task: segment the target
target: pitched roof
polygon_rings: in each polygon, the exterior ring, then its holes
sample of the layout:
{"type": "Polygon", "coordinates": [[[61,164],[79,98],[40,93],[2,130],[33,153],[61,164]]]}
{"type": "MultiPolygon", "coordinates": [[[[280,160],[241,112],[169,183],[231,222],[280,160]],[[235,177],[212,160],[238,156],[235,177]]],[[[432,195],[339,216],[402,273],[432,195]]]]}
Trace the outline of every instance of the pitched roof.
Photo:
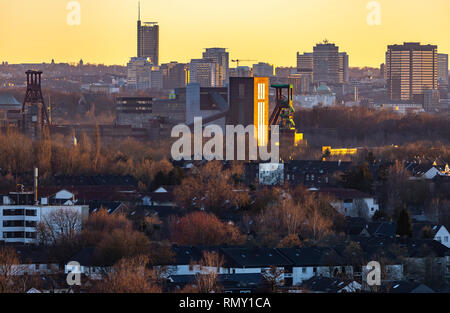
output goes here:
{"type": "Polygon", "coordinates": [[[390,293],[434,293],[436,292],[424,284],[422,283],[411,281],[395,281],[397,282],[392,282],[384,288],[390,293]]]}
{"type": "Polygon", "coordinates": [[[355,189],[337,188],[320,188],[317,192],[331,195],[341,200],[354,199],[360,199],[373,198],[373,196],[355,189]]]}
{"type": "Polygon", "coordinates": [[[221,250],[225,256],[225,260],[230,267],[234,267],[253,268],[258,267],[281,266],[289,266],[293,263],[275,249],[271,248],[222,248],[221,250]]]}
{"type": "Polygon", "coordinates": [[[7,94],[0,94],[0,108],[7,108],[16,109],[20,109],[22,108],[22,104],[19,102],[17,100],[14,96],[7,94]]]}
{"type": "Polygon", "coordinates": [[[334,249],[330,248],[322,247],[305,247],[303,248],[282,248],[276,249],[279,251],[287,258],[292,262],[294,266],[306,267],[309,266],[318,266],[341,265],[344,263],[342,259],[338,253],[334,249]]]}
{"type": "Polygon", "coordinates": [[[315,276],[307,280],[303,281],[302,287],[308,291],[320,292],[329,293],[336,293],[344,288],[354,281],[344,281],[342,280],[319,276],[315,276]]]}

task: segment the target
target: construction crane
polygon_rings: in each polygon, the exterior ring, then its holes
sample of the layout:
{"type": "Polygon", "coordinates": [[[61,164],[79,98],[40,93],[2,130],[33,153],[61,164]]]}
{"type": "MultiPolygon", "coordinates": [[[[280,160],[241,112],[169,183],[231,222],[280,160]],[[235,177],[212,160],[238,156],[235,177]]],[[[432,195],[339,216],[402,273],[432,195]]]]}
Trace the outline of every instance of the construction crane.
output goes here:
{"type": "Polygon", "coordinates": [[[255,61],[255,62],[258,60],[245,60],[237,59],[235,60],[231,60],[231,61],[236,63],[237,67],[239,67],[239,63],[242,62],[251,62],[255,61]]]}

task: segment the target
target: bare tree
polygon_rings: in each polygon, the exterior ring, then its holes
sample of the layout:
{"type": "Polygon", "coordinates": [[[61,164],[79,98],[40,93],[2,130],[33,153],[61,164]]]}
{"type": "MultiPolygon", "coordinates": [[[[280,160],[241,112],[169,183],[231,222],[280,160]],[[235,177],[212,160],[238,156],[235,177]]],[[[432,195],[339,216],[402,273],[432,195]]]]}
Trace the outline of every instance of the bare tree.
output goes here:
{"type": "Polygon", "coordinates": [[[48,214],[43,216],[40,223],[37,228],[38,230],[38,237],[41,242],[47,244],[56,244],[74,241],[77,234],[81,231],[82,221],[82,216],[78,211],[70,209],[62,209],[62,208],[51,212],[48,214]]]}
{"type": "Polygon", "coordinates": [[[11,247],[3,246],[0,249],[0,293],[13,293],[24,292],[24,289],[21,283],[22,278],[24,269],[20,264],[20,261],[15,249],[11,247]]]}
{"type": "Polygon", "coordinates": [[[156,273],[148,268],[148,257],[144,256],[139,256],[135,257],[122,259],[114,266],[112,270],[105,274],[104,278],[95,284],[92,291],[102,293],[159,293],[162,291],[159,283],[159,278],[156,273]]]}
{"type": "Polygon", "coordinates": [[[276,292],[278,290],[278,286],[283,283],[283,278],[284,270],[275,266],[271,266],[271,267],[262,271],[262,275],[267,284],[269,285],[272,292],[276,292]]]}
{"type": "Polygon", "coordinates": [[[200,262],[200,272],[196,274],[196,279],[198,288],[200,293],[210,293],[219,292],[221,289],[217,282],[217,278],[219,274],[221,268],[224,262],[223,257],[219,256],[219,252],[214,252],[204,251],[202,259],[200,262]]]}

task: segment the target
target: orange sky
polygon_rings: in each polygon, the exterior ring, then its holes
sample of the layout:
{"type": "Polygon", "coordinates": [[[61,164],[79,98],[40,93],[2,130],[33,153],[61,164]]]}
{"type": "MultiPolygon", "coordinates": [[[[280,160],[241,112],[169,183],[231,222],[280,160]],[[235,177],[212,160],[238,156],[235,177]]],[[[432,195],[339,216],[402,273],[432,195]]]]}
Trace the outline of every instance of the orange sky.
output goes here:
{"type": "MultiPolygon", "coordinates": [[[[227,47],[231,58],[250,59],[271,63],[277,66],[296,66],[296,52],[311,51],[314,44],[326,38],[350,54],[350,66],[378,66],[383,62],[387,44],[415,41],[439,45],[439,53],[450,53],[449,18],[450,0],[379,0],[381,7],[381,26],[369,26],[366,21],[369,11],[366,7],[370,0],[153,0],[142,0],[142,21],[158,21],[160,25],[160,63],[176,60],[182,62],[201,57],[202,47],[227,47]]],[[[56,62],[77,62],[81,57],[85,62],[124,65],[130,57],[136,55],[136,34],[137,0],[78,0],[81,6],[81,25],[69,26],[66,21],[69,12],[66,7],[70,0],[0,0],[0,60],[12,63],[33,62],[50,62],[53,57],[56,62]]]]}

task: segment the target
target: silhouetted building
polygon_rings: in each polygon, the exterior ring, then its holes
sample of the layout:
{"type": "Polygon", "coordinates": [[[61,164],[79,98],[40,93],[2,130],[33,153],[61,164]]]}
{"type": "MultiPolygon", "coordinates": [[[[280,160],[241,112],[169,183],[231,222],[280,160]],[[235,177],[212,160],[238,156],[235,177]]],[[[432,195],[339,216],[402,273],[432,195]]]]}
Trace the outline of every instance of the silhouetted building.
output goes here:
{"type": "Polygon", "coordinates": [[[159,25],[155,22],[141,22],[140,17],[140,9],[139,14],[137,25],[137,57],[149,58],[151,63],[156,66],[160,65],[159,64],[159,25]]]}
{"type": "Polygon", "coordinates": [[[127,87],[134,89],[146,89],[150,88],[150,77],[152,69],[152,65],[148,62],[147,58],[132,57],[127,65],[127,87]]]}
{"type": "Polygon", "coordinates": [[[438,90],[429,89],[424,91],[424,102],[423,107],[426,112],[438,112],[440,109],[440,95],[439,90],[438,90]]]}
{"type": "Polygon", "coordinates": [[[229,100],[230,106],[226,120],[227,125],[241,125],[246,126],[251,125],[255,125],[255,132],[259,143],[267,143],[269,127],[268,128],[269,114],[269,79],[266,77],[230,77],[229,96],[229,100]]]}
{"type": "Polygon", "coordinates": [[[314,82],[318,83],[321,82],[336,84],[341,82],[340,75],[340,66],[339,47],[334,44],[329,43],[325,41],[323,44],[318,44],[314,47],[313,56],[313,73],[314,82]]]}
{"type": "Polygon", "coordinates": [[[192,59],[189,65],[189,83],[198,83],[202,87],[217,87],[221,86],[220,77],[220,73],[219,64],[214,61],[215,60],[209,59],[192,59]]]}
{"type": "Polygon", "coordinates": [[[166,89],[185,88],[187,79],[188,68],[187,64],[174,62],[166,64],[162,64],[160,68],[162,69],[163,79],[163,88],[166,89]]]}
{"type": "Polygon", "coordinates": [[[443,85],[448,87],[449,83],[448,66],[448,54],[438,54],[437,61],[437,70],[438,80],[439,86],[443,85]]]}
{"type": "Polygon", "coordinates": [[[228,84],[229,74],[229,54],[226,50],[226,48],[206,48],[206,50],[203,54],[203,59],[210,59],[219,65],[218,79],[219,83],[218,87],[222,87],[228,84]]]}
{"type": "Polygon", "coordinates": [[[254,64],[253,67],[253,76],[256,77],[273,77],[273,71],[274,73],[273,65],[271,65],[267,63],[259,62],[258,64],[254,64]]]}
{"type": "Polygon", "coordinates": [[[340,53],[339,54],[339,70],[340,80],[339,78],[340,83],[347,82],[349,81],[349,57],[347,53],[346,52],[342,52],[340,53]]]}
{"type": "Polygon", "coordinates": [[[143,128],[146,122],[153,117],[152,110],[153,103],[153,99],[149,97],[120,97],[116,99],[116,110],[117,114],[116,119],[116,125],[130,125],[135,128],[143,128]]]}
{"type": "Polygon", "coordinates": [[[402,45],[389,45],[386,55],[386,74],[388,90],[388,97],[392,100],[397,100],[412,101],[423,104],[424,91],[428,89],[437,89],[437,46],[433,45],[422,45],[419,43],[405,43],[402,45]]]}

